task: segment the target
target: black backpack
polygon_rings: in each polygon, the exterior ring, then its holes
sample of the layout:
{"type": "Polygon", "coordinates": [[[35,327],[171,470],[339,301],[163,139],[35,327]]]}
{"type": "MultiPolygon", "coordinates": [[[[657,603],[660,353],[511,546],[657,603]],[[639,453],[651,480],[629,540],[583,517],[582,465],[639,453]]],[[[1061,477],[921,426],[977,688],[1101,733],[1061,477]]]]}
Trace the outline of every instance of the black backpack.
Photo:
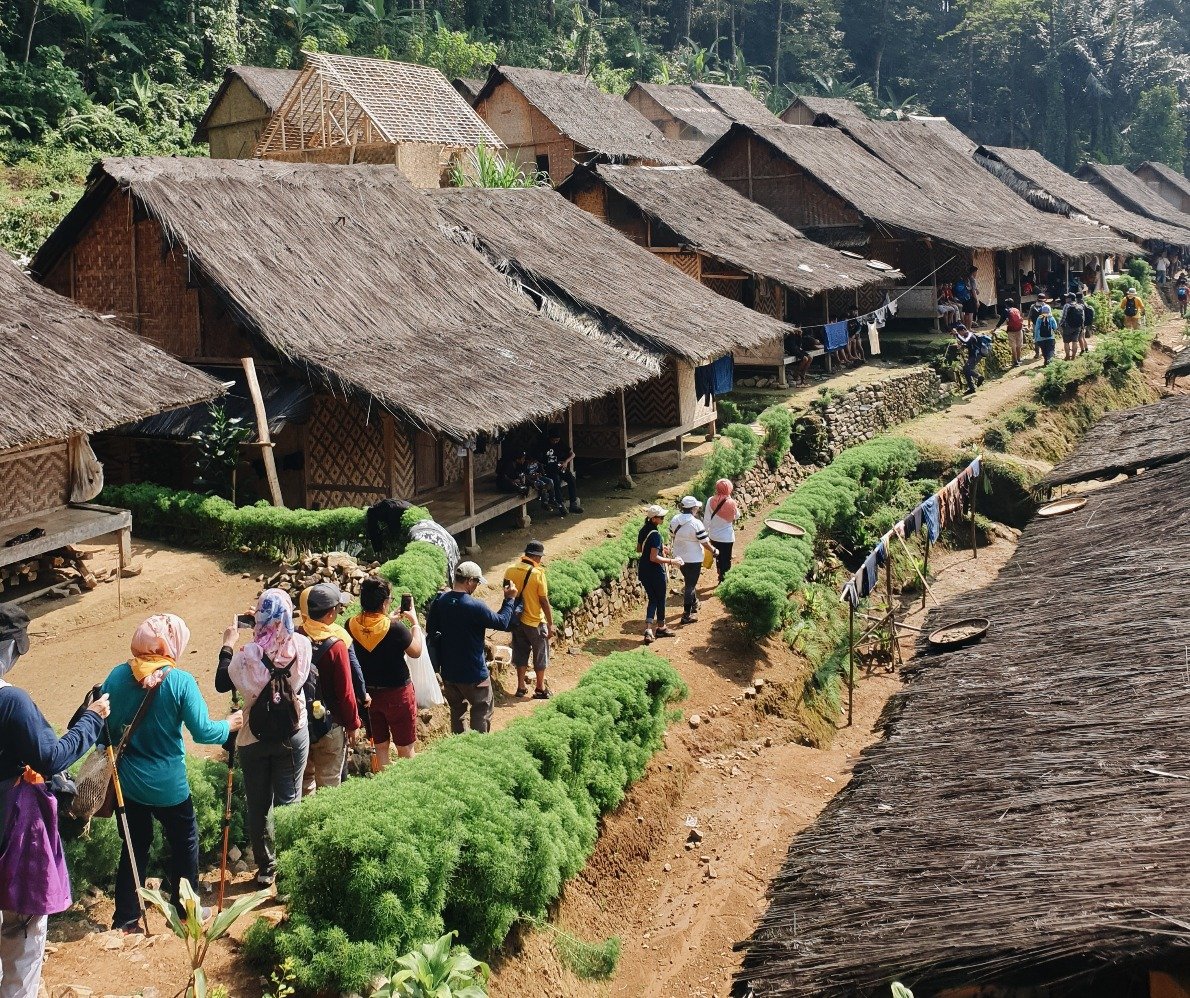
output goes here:
{"type": "Polygon", "coordinates": [[[262,660],[269,673],[269,678],[250,709],[248,719],[249,730],[260,742],[279,742],[293,737],[300,728],[301,709],[298,700],[298,694],[289,683],[292,664],[284,668],[277,668],[268,657],[264,656],[262,660]]]}
{"type": "Polygon", "coordinates": [[[329,650],[336,644],[341,642],[340,638],[331,636],[314,645],[309,675],[302,689],[305,701],[310,744],[312,745],[328,733],[334,724],[334,720],[324,696],[320,679],[319,665],[329,650]],[[322,718],[315,718],[313,707],[314,701],[321,701],[325,712],[322,718]]]}
{"type": "Polygon", "coordinates": [[[1083,306],[1075,304],[1070,306],[1066,309],[1066,326],[1070,329],[1081,329],[1084,324],[1085,316],[1083,306]]]}
{"type": "Polygon", "coordinates": [[[1138,311],[1135,298],[1128,298],[1126,297],[1124,301],[1124,314],[1129,317],[1133,317],[1137,315],[1138,311]]]}

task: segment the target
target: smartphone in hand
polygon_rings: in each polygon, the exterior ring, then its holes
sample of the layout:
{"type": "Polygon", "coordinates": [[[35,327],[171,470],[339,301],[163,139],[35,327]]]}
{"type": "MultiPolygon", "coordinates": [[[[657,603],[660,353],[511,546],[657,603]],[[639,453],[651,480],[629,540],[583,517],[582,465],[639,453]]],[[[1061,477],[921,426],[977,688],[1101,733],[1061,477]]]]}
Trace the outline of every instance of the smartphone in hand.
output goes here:
{"type": "Polygon", "coordinates": [[[406,593],[401,596],[400,610],[403,612],[412,612],[413,608],[413,597],[411,593],[406,593]]]}
{"type": "Polygon", "coordinates": [[[255,618],[253,614],[247,613],[242,613],[237,615],[236,619],[238,626],[242,629],[253,629],[255,626],[255,618]]]}

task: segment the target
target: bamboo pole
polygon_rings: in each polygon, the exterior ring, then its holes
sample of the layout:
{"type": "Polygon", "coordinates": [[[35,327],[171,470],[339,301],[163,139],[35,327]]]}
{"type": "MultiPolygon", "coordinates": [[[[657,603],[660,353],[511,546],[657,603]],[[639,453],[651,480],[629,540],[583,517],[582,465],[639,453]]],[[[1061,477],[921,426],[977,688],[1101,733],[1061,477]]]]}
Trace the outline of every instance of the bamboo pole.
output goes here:
{"type": "Polygon", "coordinates": [[[849,603],[850,608],[849,619],[849,664],[848,719],[847,723],[850,728],[853,722],[853,709],[855,674],[855,641],[854,637],[855,619],[855,606],[849,603]]]}
{"type": "Polygon", "coordinates": [[[978,478],[973,478],[971,492],[971,543],[973,559],[977,559],[978,555],[976,536],[976,502],[978,478]]]}
{"type": "Polygon", "coordinates": [[[893,600],[892,571],[892,552],[885,544],[886,550],[885,575],[886,595],[888,610],[889,633],[892,644],[892,657],[900,663],[901,658],[896,628],[897,624],[893,600]]]}
{"type": "MultiPolygon", "coordinates": [[[[930,550],[930,536],[928,526],[926,532],[926,538],[924,559],[923,568],[923,582],[928,573],[928,569],[930,550]]],[[[925,609],[926,605],[927,593],[923,591],[922,604],[922,609],[925,609]]]]}
{"type": "Polygon", "coordinates": [[[272,502],[275,507],[283,507],[284,504],[278,478],[266,411],[257,376],[253,357],[249,356],[240,359],[245,372],[247,385],[254,408],[260,445],[272,502]]]}

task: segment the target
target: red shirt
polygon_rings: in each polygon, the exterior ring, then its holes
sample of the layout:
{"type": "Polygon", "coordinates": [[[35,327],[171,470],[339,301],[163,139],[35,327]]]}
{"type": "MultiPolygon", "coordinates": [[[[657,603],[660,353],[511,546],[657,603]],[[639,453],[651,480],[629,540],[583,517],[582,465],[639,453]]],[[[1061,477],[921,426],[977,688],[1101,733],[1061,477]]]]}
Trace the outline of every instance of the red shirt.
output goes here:
{"type": "Polygon", "coordinates": [[[337,723],[349,731],[358,730],[362,725],[353,686],[346,644],[340,639],[326,651],[318,665],[320,683],[325,701],[324,705],[337,723]]]}
{"type": "Polygon", "coordinates": [[[1021,313],[1017,308],[1013,307],[1008,310],[1006,318],[1006,329],[1010,332],[1020,332],[1023,328],[1023,319],[1021,313]]]}

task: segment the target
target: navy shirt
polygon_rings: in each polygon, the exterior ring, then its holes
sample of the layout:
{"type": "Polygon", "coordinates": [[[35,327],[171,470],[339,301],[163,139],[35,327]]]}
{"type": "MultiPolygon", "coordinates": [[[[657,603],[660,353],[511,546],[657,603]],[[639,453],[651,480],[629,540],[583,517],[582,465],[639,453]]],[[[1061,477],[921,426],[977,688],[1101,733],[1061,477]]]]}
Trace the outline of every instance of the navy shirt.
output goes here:
{"type": "Polygon", "coordinates": [[[441,633],[435,665],[445,682],[476,685],[490,678],[484,652],[484,641],[487,629],[508,631],[512,623],[514,601],[511,597],[504,600],[498,614],[483,602],[468,594],[451,590],[442,593],[431,603],[427,614],[426,633],[432,637],[437,631],[441,633]]]}
{"type": "Polygon", "coordinates": [[[46,779],[66,769],[85,754],[96,743],[103,726],[103,719],[93,711],[85,711],[80,719],[60,739],[25,691],[13,686],[0,687],[0,781],[8,782],[22,774],[27,764],[46,779]]]}
{"type": "Polygon", "coordinates": [[[638,567],[638,575],[642,578],[664,577],[665,569],[663,565],[653,562],[651,558],[651,551],[655,549],[661,557],[663,545],[660,530],[651,524],[646,524],[638,536],[638,544],[642,547],[638,567]]]}

